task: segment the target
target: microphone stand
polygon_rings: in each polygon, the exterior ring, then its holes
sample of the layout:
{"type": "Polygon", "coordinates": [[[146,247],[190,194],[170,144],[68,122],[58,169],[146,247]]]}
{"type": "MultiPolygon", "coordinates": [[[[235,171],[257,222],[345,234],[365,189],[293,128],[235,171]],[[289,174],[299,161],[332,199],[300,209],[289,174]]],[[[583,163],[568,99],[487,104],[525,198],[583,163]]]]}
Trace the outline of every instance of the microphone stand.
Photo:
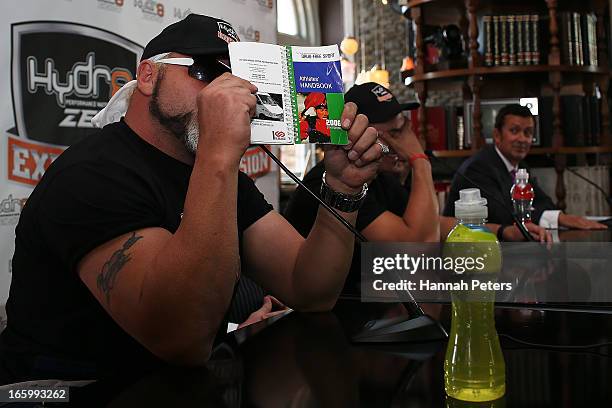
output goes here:
{"type": "MultiPolygon", "coordinates": [[[[565,169],[579,178],[583,180],[592,186],[603,194],[606,201],[612,210],[612,196],[609,196],[604,189],[591,180],[580,174],[576,171],[568,167],[565,167],[565,169]]],[[[546,157],[550,162],[554,162],[553,161],[547,154],[546,157]]]]}
{"type": "MultiPolygon", "coordinates": [[[[417,316],[412,318],[400,317],[388,319],[378,319],[367,322],[359,333],[351,338],[354,343],[384,343],[407,342],[422,342],[442,340],[448,339],[448,335],[444,328],[436,320],[425,314],[410,292],[406,291],[410,297],[411,302],[401,302],[411,314],[417,316]]],[[[301,180],[294,174],[268,149],[263,145],[258,146],[293,180],[304,189],[321,205],[337,219],[362,242],[368,242],[368,240],[338,213],[303,184],[301,180]]]]}

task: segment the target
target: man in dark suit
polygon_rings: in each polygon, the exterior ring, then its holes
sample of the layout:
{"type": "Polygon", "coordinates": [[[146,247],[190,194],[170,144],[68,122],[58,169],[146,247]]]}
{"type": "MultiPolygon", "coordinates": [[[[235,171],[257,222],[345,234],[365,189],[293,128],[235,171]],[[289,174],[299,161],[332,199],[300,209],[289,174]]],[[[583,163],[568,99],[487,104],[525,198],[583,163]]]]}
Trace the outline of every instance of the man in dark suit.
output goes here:
{"type": "MultiPolygon", "coordinates": [[[[494,195],[498,201],[487,196],[485,192],[481,191],[482,195],[488,199],[488,221],[494,223],[505,225],[513,225],[513,219],[511,215],[512,207],[510,192],[518,169],[527,167],[523,161],[529,152],[533,138],[535,122],[529,108],[516,104],[512,104],[504,107],[500,110],[495,120],[494,139],[495,145],[487,146],[463,163],[454,177],[443,215],[454,216],[454,202],[459,199],[459,191],[466,188],[481,187],[494,195]],[[461,174],[465,175],[478,185],[471,184],[461,174]]],[[[551,198],[541,189],[534,178],[530,177],[529,181],[533,187],[535,196],[533,204],[534,210],[532,214],[533,221],[542,227],[555,229],[561,226],[569,228],[588,229],[606,229],[606,226],[579,216],[564,213],[557,208],[551,198]]]]}

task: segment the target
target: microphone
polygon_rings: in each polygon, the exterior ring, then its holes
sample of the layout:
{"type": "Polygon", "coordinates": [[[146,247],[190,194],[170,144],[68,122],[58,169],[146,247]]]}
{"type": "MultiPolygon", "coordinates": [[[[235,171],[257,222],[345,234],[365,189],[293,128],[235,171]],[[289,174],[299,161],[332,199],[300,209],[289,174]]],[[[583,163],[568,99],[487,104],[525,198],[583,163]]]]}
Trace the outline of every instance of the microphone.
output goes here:
{"type": "MultiPolygon", "coordinates": [[[[568,171],[576,176],[581,179],[585,181],[603,194],[606,201],[612,210],[612,195],[608,195],[604,189],[591,180],[584,176],[580,174],[576,171],[568,167],[567,166],[564,170],[568,171]]],[[[554,161],[548,154],[544,156],[546,157],[546,159],[550,161],[548,162],[554,163],[554,161]]]]}
{"type": "MultiPolygon", "coordinates": [[[[515,213],[507,207],[507,205],[504,201],[499,199],[493,194],[489,191],[485,189],[480,186],[465,174],[460,171],[456,171],[456,173],[460,175],[467,181],[474,186],[482,191],[486,196],[499,204],[501,204],[503,208],[507,210],[512,217],[519,230],[523,236],[526,240],[534,242],[535,240],[531,235],[515,213]]],[[[438,158],[432,150],[428,149],[424,151],[427,156],[436,160],[436,162],[440,163],[448,169],[454,172],[456,170],[449,165],[444,161],[438,158]]]]}

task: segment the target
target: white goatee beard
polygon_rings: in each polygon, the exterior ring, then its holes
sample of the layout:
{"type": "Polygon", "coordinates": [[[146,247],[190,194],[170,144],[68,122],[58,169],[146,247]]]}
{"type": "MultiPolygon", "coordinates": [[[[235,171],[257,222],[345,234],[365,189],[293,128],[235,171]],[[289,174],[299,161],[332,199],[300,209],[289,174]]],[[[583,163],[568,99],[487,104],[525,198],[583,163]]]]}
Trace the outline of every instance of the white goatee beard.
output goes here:
{"type": "Polygon", "coordinates": [[[199,138],[199,124],[197,118],[197,114],[192,113],[189,121],[186,126],[185,133],[183,137],[183,141],[184,145],[188,151],[195,155],[197,151],[199,138]]]}

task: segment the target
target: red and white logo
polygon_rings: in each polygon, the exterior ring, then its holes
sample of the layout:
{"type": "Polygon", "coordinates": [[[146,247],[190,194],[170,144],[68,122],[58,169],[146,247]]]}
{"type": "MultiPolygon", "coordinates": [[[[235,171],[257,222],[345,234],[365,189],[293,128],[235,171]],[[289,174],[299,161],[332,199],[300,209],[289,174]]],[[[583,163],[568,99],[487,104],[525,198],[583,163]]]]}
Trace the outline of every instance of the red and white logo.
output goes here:
{"type": "Polygon", "coordinates": [[[285,132],[281,131],[272,131],[273,139],[274,140],[284,140],[286,135],[285,132]]]}
{"type": "Polygon", "coordinates": [[[263,150],[256,146],[252,146],[247,149],[240,162],[240,170],[253,179],[260,177],[270,172],[271,168],[271,159],[263,150]]]}

